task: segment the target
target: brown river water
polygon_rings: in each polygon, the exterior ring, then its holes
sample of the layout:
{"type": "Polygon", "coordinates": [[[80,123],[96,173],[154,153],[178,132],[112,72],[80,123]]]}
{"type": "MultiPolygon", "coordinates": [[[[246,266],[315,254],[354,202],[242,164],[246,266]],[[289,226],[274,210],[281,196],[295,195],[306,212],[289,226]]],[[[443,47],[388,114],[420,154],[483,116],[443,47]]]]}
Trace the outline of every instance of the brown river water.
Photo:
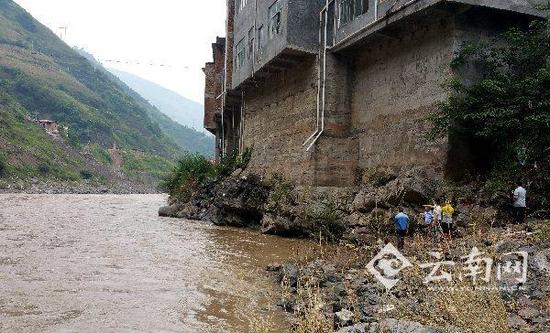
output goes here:
{"type": "Polygon", "coordinates": [[[5,332],[226,332],[249,332],[251,323],[261,317],[269,317],[275,332],[288,332],[288,317],[274,305],[278,294],[274,279],[264,269],[269,263],[285,261],[305,242],[261,235],[252,231],[214,227],[205,223],[157,217],[157,210],[166,201],[163,195],[49,195],[1,194],[0,199],[0,331],[5,332]]]}

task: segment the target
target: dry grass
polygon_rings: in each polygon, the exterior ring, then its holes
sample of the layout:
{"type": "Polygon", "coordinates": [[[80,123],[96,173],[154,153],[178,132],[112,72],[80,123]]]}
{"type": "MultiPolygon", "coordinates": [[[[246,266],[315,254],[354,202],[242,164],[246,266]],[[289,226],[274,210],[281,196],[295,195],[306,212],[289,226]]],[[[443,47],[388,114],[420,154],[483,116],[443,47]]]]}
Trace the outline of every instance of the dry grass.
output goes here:
{"type": "Polygon", "coordinates": [[[296,302],[302,306],[295,308],[296,322],[293,331],[296,333],[329,333],[333,332],[332,322],[327,318],[323,310],[324,308],[324,304],[319,287],[314,287],[306,284],[303,286],[298,285],[297,292],[297,297],[296,302]]]}
{"type": "Polygon", "coordinates": [[[253,318],[250,323],[250,332],[253,333],[266,333],[275,332],[274,324],[273,323],[270,317],[256,317],[258,318],[253,318]]]}

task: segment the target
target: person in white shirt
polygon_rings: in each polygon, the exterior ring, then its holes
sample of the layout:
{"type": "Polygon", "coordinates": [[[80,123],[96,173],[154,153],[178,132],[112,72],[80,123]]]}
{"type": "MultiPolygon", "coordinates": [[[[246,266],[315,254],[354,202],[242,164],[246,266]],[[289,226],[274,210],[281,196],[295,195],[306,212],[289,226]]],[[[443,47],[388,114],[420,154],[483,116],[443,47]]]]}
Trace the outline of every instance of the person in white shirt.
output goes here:
{"type": "Polygon", "coordinates": [[[526,204],[526,197],[527,191],[523,186],[522,182],[518,182],[516,188],[513,193],[513,208],[514,224],[520,224],[524,223],[525,219],[525,213],[527,205],[526,204]]]}

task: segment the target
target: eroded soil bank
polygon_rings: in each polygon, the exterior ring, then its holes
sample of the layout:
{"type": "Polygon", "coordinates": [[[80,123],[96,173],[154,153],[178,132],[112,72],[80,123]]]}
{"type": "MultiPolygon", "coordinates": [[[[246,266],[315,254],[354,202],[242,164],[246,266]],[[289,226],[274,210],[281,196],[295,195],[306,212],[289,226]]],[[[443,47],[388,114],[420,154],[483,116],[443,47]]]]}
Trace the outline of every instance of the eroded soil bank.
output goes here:
{"type": "Polygon", "coordinates": [[[262,235],[250,231],[217,227],[202,223],[158,217],[157,208],[165,202],[165,195],[47,195],[0,194],[0,330],[4,332],[115,331],[245,332],[258,325],[257,318],[269,318],[273,332],[283,332],[289,329],[287,315],[275,303],[278,291],[272,277],[264,269],[272,262],[283,262],[309,243],[262,235]]]}

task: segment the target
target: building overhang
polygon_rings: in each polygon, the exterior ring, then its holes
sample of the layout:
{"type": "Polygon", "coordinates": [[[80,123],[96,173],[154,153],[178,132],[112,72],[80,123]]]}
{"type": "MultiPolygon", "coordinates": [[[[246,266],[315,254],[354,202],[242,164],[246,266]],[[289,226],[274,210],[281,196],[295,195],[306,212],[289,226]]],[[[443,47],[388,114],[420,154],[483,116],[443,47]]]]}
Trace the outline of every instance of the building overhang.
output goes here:
{"type": "Polygon", "coordinates": [[[371,36],[379,33],[387,27],[407,18],[420,14],[431,8],[449,13],[460,13],[472,7],[484,7],[542,18],[549,17],[548,12],[537,8],[530,2],[526,0],[407,0],[400,0],[389,6],[385,6],[379,5],[376,14],[359,17],[352,23],[350,28],[337,30],[334,40],[334,46],[330,48],[330,51],[337,52],[345,50],[356,45],[371,36]]]}

